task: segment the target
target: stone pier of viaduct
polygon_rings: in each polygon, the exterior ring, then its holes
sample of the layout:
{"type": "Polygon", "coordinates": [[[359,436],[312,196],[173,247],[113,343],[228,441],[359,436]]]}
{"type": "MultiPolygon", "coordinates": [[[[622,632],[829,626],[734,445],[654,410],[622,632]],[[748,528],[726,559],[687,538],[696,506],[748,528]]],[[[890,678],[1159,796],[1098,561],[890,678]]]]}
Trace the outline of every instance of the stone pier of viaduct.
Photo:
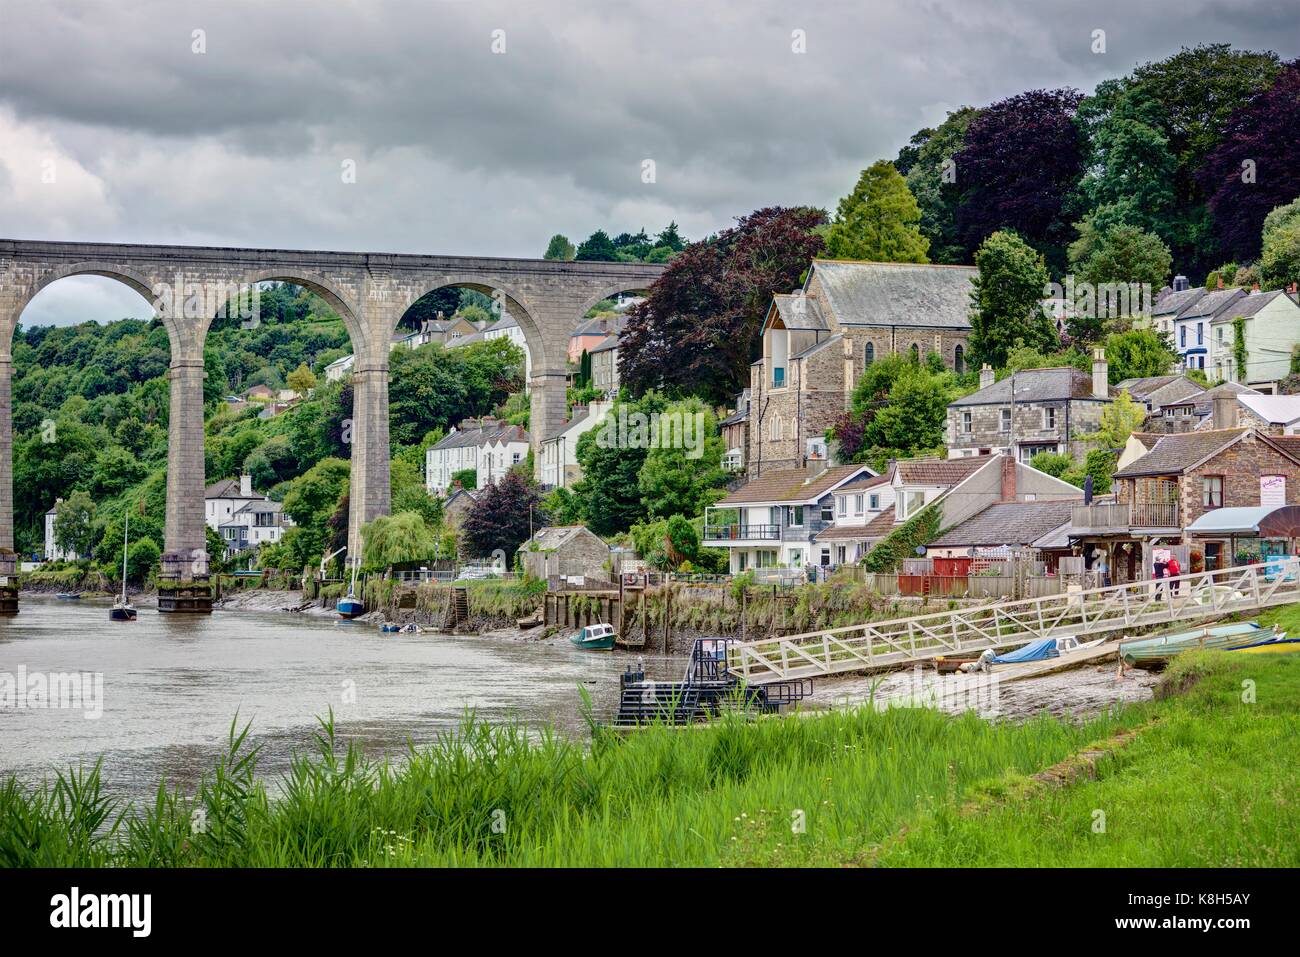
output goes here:
{"type": "Polygon", "coordinates": [[[215,309],[197,313],[183,304],[214,290],[247,289],[261,282],[283,281],[309,288],[336,309],[346,325],[355,355],[349,541],[349,554],[359,554],[361,526],[388,511],[390,502],[388,385],[390,345],[395,328],[410,305],[429,292],[445,286],[469,287],[493,297],[519,321],[532,356],[530,432],[535,446],[558,431],[565,417],[565,363],[569,336],[592,305],[621,291],[646,289],[663,270],[660,265],[470,257],[9,240],[0,240],[0,548],[14,549],[11,372],[12,336],[27,303],[48,284],[71,275],[97,275],[115,279],[138,291],[152,305],[168,331],[170,343],[170,421],[164,571],[179,564],[205,575],[203,347],[215,309]]]}

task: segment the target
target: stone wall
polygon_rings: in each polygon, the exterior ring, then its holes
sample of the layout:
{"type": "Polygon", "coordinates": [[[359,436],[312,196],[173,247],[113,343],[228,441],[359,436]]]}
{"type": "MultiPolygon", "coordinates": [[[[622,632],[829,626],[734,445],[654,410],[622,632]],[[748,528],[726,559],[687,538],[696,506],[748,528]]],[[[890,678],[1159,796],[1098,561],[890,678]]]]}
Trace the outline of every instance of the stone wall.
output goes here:
{"type": "Polygon", "coordinates": [[[1097,447],[1087,441],[1087,436],[1098,431],[1102,414],[1108,403],[1084,400],[1060,401],[1040,403],[1016,403],[1013,412],[1013,431],[1001,431],[1001,415],[1007,404],[956,406],[948,408],[948,444],[950,449],[971,449],[1007,447],[1013,436],[1018,443],[1064,443],[1068,416],[1071,454],[1081,462],[1089,449],[1097,447]],[[1045,428],[1048,407],[1055,409],[1056,423],[1055,428],[1045,428]],[[963,415],[966,411],[972,415],[971,433],[962,432],[963,415]]]}
{"type": "Polygon", "coordinates": [[[1184,529],[1207,511],[1203,503],[1203,477],[1218,476],[1223,478],[1223,507],[1248,507],[1260,505],[1260,476],[1265,475],[1281,475],[1286,477],[1286,505],[1300,505],[1300,465],[1258,439],[1250,432],[1243,439],[1184,476],[1180,486],[1180,518],[1184,529]]]}

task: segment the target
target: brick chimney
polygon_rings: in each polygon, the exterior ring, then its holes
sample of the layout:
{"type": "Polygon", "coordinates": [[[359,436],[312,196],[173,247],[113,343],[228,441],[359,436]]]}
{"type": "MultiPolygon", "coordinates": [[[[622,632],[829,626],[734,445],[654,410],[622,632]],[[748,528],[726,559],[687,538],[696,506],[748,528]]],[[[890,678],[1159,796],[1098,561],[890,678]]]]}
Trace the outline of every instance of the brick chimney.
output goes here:
{"type": "Polygon", "coordinates": [[[1108,363],[1103,349],[1098,348],[1093,351],[1092,378],[1092,390],[1094,398],[1107,398],[1109,394],[1108,373],[1108,363]]]}
{"type": "Polygon", "coordinates": [[[988,363],[984,363],[981,368],[980,372],[979,385],[980,389],[986,388],[994,384],[995,380],[995,372],[988,363]]]}
{"type": "Polygon", "coordinates": [[[1190,287],[1190,283],[1188,277],[1185,275],[1179,274],[1174,277],[1172,288],[1173,291],[1187,291],[1190,287]]]}
{"type": "Polygon", "coordinates": [[[1256,282],[1252,284],[1252,293],[1258,293],[1261,288],[1260,283],[1256,282]]]}
{"type": "Polygon", "coordinates": [[[1222,276],[1218,276],[1217,279],[1217,286],[1216,288],[1220,290],[1224,289],[1225,285],[1222,276]]]}
{"type": "Polygon", "coordinates": [[[1212,411],[1213,419],[1213,428],[1218,429],[1225,429],[1237,427],[1237,398],[1232,395],[1227,396],[1218,396],[1214,398],[1212,411]]]}
{"type": "Polygon", "coordinates": [[[1011,502],[1016,500],[1017,492],[1017,467],[1015,458],[1013,454],[1003,454],[1001,468],[1001,500],[1005,502],[1011,502]]]}

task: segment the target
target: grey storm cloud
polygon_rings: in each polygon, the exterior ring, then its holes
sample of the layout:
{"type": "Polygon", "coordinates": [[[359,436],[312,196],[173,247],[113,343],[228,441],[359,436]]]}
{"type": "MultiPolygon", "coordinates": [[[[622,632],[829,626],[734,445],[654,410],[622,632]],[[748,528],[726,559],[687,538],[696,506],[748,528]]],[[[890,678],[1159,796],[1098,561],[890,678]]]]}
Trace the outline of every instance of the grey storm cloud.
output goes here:
{"type": "Polygon", "coordinates": [[[998,0],[794,3],[789,0],[553,0],[507,3],[449,0],[340,2],[137,0],[131,3],[0,0],[0,236],[538,256],[554,231],[579,240],[595,229],[653,231],[676,219],[687,237],[699,237],[760,206],[801,203],[832,207],[870,161],[893,157],[912,133],[963,104],[979,105],[1033,87],[1084,88],[1197,42],[1220,41],[1296,56],[1288,3],[1250,0],[1065,3],[998,0]],[[1093,30],[1106,30],[1107,52],[1092,53],[1093,30]],[[356,184],[342,182],[343,162],[356,162],[356,184]],[[641,181],[646,158],[656,164],[656,182],[641,181]],[[806,35],[806,54],[791,50],[795,30],[806,35]],[[40,179],[51,162],[57,174],[52,184],[40,179]]]}

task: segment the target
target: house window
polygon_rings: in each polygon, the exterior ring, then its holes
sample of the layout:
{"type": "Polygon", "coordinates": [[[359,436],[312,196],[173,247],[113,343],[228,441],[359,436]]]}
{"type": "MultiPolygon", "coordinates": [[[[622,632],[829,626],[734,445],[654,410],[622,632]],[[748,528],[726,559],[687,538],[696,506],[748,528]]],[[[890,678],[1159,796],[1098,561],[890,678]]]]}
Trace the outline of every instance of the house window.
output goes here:
{"type": "Polygon", "coordinates": [[[1224,326],[1219,326],[1216,331],[1217,342],[1220,346],[1224,344],[1224,326]]]}
{"type": "Polygon", "coordinates": [[[965,372],[964,360],[964,348],[960,345],[956,345],[954,352],[954,369],[959,375],[965,372]]]}
{"type": "Polygon", "coordinates": [[[1203,504],[1204,508],[1218,508],[1223,506],[1223,476],[1202,476],[1203,504]]]}
{"type": "Polygon", "coordinates": [[[789,524],[793,527],[802,527],[804,523],[804,510],[803,506],[795,506],[790,508],[788,512],[790,519],[789,524]]]}
{"type": "Polygon", "coordinates": [[[872,511],[879,511],[880,507],[878,494],[871,494],[869,497],[869,509],[872,511]]]}
{"type": "Polygon", "coordinates": [[[917,490],[915,491],[903,491],[899,500],[901,509],[900,518],[905,520],[923,507],[925,499],[923,491],[917,490]]]}
{"type": "Polygon", "coordinates": [[[1055,407],[1048,407],[1043,410],[1044,429],[1051,430],[1056,429],[1057,421],[1057,411],[1055,407]]]}
{"type": "Polygon", "coordinates": [[[917,343],[913,343],[910,349],[912,362],[919,365],[920,357],[919,345],[917,343]]]}
{"type": "Polygon", "coordinates": [[[962,430],[963,434],[971,434],[973,427],[973,414],[969,411],[962,411],[962,430]]]}
{"type": "Polygon", "coordinates": [[[848,496],[837,496],[837,500],[838,514],[841,516],[847,516],[848,496]]]}
{"type": "Polygon", "coordinates": [[[846,564],[846,546],[840,544],[837,548],[837,564],[846,564]]]}
{"type": "Polygon", "coordinates": [[[1187,344],[1186,339],[1186,326],[1180,328],[1179,333],[1180,343],[1180,347],[1185,348],[1187,344]]]}
{"type": "Polygon", "coordinates": [[[1000,410],[1000,431],[1009,433],[1011,429],[1011,410],[1008,408],[1000,410]]]}
{"type": "Polygon", "coordinates": [[[833,508],[830,502],[825,502],[821,508],[821,521],[824,523],[830,523],[834,521],[834,517],[833,508]]]}
{"type": "Polygon", "coordinates": [[[863,515],[863,496],[859,494],[854,496],[854,515],[863,515]]]}
{"type": "Polygon", "coordinates": [[[1204,341],[1203,330],[1203,323],[1198,322],[1197,327],[1197,344],[1202,345],[1204,341]]]}
{"type": "Polygon", "coordinates": [[[865,345],[864,352],[864,365],[868,366],[872,364],[874,360],[874,343],[869,342],[865,345]]]}

